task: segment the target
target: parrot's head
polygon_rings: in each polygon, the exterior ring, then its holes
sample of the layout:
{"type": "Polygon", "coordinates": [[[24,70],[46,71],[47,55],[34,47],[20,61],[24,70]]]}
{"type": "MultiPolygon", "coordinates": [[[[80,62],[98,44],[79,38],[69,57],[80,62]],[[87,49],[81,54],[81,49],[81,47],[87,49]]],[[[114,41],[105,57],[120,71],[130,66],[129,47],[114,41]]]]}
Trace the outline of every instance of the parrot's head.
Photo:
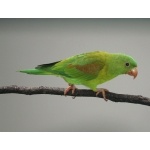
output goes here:
{"type": "Polygon", "coordinates": [[[133,76],[134,80],[137,76],[138,74],[137,66],[137,62],[130,56],[123,54],[115,54],[115,60],[114,60],[116,68],[117,68],[118,72],[118,74],[127,74],[131,76],[133,76]]]}

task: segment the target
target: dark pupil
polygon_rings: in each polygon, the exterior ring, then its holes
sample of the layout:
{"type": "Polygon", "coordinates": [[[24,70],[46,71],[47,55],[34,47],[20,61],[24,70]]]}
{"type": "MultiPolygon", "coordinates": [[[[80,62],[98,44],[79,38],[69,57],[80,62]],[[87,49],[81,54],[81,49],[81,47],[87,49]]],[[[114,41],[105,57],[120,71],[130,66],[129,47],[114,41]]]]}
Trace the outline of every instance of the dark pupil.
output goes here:
{"type": "Polygon", "coordinates": [[[129,66],[129,63],[126,63],[126,66],[129,66]]]}

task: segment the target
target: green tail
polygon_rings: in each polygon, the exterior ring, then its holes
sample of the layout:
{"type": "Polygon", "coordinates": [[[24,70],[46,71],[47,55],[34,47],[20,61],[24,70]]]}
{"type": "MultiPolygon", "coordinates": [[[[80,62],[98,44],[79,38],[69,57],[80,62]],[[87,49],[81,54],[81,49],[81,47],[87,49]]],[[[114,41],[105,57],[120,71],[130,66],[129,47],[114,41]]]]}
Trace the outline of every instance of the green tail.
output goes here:
{"type": "Polygon", "coordinates": [[[40,75],[52,75],[50,74],[52,73],[41,70],[35,69],[32,69],[28,70],[21,70],[17,72],[20,72],[29,74],[40,75]]]}
{"type": "Polygon", "coordinates": [[[51,67],[52,67],[57,63],[60,61],[57,62],[53,62],[53,63],[38,65],[35,69],[23,70],[17,72],[20,72],[29,74],[40,75],[50,75],[55,74],[51,72],[51,67]]]}

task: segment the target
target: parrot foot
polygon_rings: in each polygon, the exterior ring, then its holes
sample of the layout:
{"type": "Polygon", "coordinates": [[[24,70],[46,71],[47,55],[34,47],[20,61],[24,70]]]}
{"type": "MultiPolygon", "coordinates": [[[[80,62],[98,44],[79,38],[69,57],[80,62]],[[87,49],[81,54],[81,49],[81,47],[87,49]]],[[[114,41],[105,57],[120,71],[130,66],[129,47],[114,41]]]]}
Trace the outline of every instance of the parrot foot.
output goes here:
{"type": "Polygon", "coordinates": [[[72,90],[72,94],[76,93],[75,92],[75,89],[77,89],[73,84],[69,84],[69,86],[65,89],[64,94],[65,95],[71,90],[72,90]]]}
{"type": "Polygon", "coordinates": [[[100,89],[97,89],[96,95],[97,97],[99,93],[102,93],[102,95],[105,101],[107,101],[106,97],[106,93],[104,92],[110,92],[108,90],[103,88],[98,88],[100,89]]]}

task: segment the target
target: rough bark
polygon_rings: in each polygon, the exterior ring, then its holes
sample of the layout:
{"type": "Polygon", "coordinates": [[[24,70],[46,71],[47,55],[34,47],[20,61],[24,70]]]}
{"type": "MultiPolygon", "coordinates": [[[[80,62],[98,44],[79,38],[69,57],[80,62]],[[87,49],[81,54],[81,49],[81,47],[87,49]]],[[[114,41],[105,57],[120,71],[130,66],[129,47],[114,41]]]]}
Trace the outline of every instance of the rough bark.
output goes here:
{"type": "MultiPolygon", "coordinates": [[[[62,88],[46,87],[42,86],[38,87],[31,87],[19,86],[13,85],[11,86],[6,86],[0,87],[0,94],[16,93],[17,94],[33,95],[38,94],[45,94],[60,95],[64,95],[64,90],[66,89],[62,88]]],[[[125,102],[129,103],[140,104],[150,106],[150,98],[144,97],[140,95],[136,95],[120,94],[110,92],[106,92],[106,98],[114,102],[125,102]]],[[[80,97],[95,97],[102,98],[102,94],[100,93],[97,97],[96,94],[92,90],[82,89],[77,89],[73,95],[72,94],[70,90],[67,94],[67,96],[80,97]]]]}

